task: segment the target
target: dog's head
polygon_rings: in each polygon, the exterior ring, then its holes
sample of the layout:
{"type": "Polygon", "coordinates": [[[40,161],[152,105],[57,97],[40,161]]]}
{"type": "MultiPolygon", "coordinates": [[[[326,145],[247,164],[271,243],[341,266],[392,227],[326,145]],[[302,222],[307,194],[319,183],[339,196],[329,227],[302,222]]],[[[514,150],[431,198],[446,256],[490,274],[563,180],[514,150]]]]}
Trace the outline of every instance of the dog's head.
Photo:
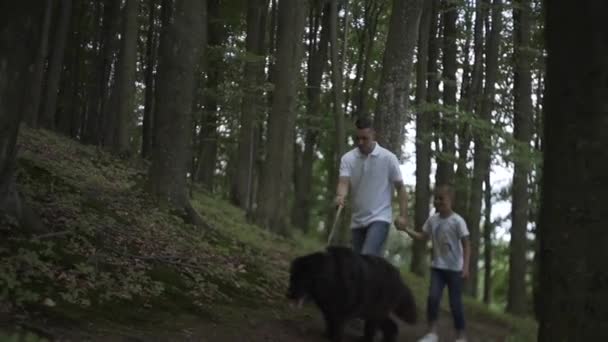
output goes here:
{"type": "Polygon", "coordinates": [[[289,285],[287,293],[287,298],[297,303],[298,307],[302,306],[307,297],[313,295],[315,283],[324,270],[327,254],[320,252],[295,258],[291,263],[289,279],[289,285]]]}

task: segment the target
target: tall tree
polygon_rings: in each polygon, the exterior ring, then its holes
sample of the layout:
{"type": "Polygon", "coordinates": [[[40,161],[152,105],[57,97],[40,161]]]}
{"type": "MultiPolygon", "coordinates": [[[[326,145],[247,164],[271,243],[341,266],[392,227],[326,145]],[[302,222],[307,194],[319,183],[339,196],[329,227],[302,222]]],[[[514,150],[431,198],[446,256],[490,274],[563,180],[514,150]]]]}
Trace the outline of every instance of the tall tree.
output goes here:
{"type": "Polygon", "coordinates": [[[43,1],[30,0],[15,2],[0,2],[0,68],[0,213],[0,220],[5,215],[13,216],[17,219],[21,227],[28,230],[41,229],[40,224],[24,201],[20,198],[15,180],[16,160],[17,149],[16,144],[20,123],[24,115],[25,104],[28,100],[28,82],[32,79],[36,58],[36,52],[40,45],[41,20],[45,6],[43,1]]]}
{"type": "Polygon", "coordinates": [[[293,223],[304,231],[308,230],[310,223],[310,217],[314,193],[310,191],[313,183],[313,165],[319,138],[321,131],[320,127],[322,105],[321,100],[321,85],[323,73],[327,65],[327,58],[329,38],[329,5],[312,7],[314,11],[313,28],[310,35],[309,42],[307,80],[306,94],[307,100],[305,127],[304,150],[299,157],[296,151],[296,167],[294,171],[295,197],[293,208],[293,223]]]}
{"type": "Polygon", "coordinates": [[[54,4],[54,1],[48,0],[46,3],[41,31],[40,45],[37,49],[37,57],[30,83],[30,100],[26,102],[24,117],[24,119],[30,127],[37,127],[40,109],[40,104],[43,85],[44,67],[47,56],[51,22],[54,4]]]}
{"type": "MultiPolygon", "coordinates": [[[[477,130],[474,137],[474,162],[473,177],[471,183],[471,194],[469,203],[468,224],[471,242],[470,271],[470,276],[466,282],[465,286],[467,293],[473,296],[477,296],[478,272],[477,264],[479,259],[481,206],[483,190],[483,182],[490,168],[492,140],[489,130],[477,130]]],[[[486,78],[484,91],[480,108],[477,114],[478,120],[485,123],[486,128],[491,126],[491,119],[495,101],[494,96],[496,91],[495,86],[498,76],[498,62],[500,39],[502,28],[502,0],[493,0],[492,5],[489,0],[485,0],[487,6],[491,6],[491,29],[487,36],[486,51],[486,78]]]]}
{"type": "Polygon", "coordinates": [[[482,299],[485,304],[489,305],[491,302],[492,284],[493,286],[492,278],[493,256],[493,245],[492,236],[494,228],[494,224],[491,219],[492,207],[492,190],[490,180],[490,175],[488,172],[484,181],[485,186],[484,193],[484,223],[483,230],[484,272],[483,295],[482,299]]]}
{"type": "Polygon", "coordinates": [[[457,64],[457,30],[458,8],[455,0],[442,0],[443,39],[443,111],[439,125],[441,133],[441,154],[437,161],[436,184],[451,184],[454,180],[455,142],[457,103],[457,84],[456,80],[457,64]]]}
{"type": "Polygon", "coordinates": [[[157,13],[156,15],[157,0],[149,0],[148,11],[148,23],[146,39],[146,60],[144,80],[145,86],[144,115],[142,125],[142,139],[141,154],[143,158],[149,157],[153,139],[152,130],[153,132],[153,124],[154,90],[155,86],[154,81],[154,70],[156,66],[157,52],[157,36],[156,21],[157,13]]]}
{"type": "Polygon", "coordinates": [[[52,51],[49,62],[44,101],[41,107],[41,122],[43,126],[49,129],[54,129],[55,125],[57,106],[58,91],[62,73],[63,63],[65,48],[69,32],[68,30],[70,22],[72,6],[72,0],[66,0],[59,3],[60,9],[60,13],[51,51],[52,51]]]}
{"type": "Polygon", "coordinates": [[[388,34],[383,61],[382,71],[378,93],[378,99],[376,113],[374,120],[379,142],[393,152],[400,158],[404,139],[411,71],[414,50],[418,37],[418,32],[423,0],[394,0],[393,2],[388,34]]]}
{"type": "Polygon", "coordinates": [[[255,218],[256,222],[277,232],[285,233],[288,226],[288,195],[291,185],[293,144],[295,121],[296,90],[302,51],[302,38],[305,24],[306,2],[298,0],[283,0],[279,3],[278,12],[277,47],[276,60],[272,74],[273,82],[275,86],[272,98],[272,105],[268,122],[268,134],[266,159],[262,172],[259,198],[255,218]]]}
{"type": "MultiPolygon", "coordinates": [[[[338,27],[338,0],[332,0],[330,4],[330,18],[329,22],[330,30],[330,47],[331,75],[333,103],[334,129],[334,160],[336,167],[339,165],[339,159],[346,151],[345,124],[343,106],[343,78],[342,80],[343,64],[339,56],[338,27]]],[[[336,174],[331,176],[335,180],[338,175],[336,174]]],[[[346,50],[342,52],[346,55],[346,50]]]]}
{"type": "MultiPolygon", "coordinates": [[[[424,2],[420,25],[417,54],[416,77],[416,103],[417,107],[416,124],[416,171],[414,227],[421,228],[428,218],[431,193],[430,188],[431,156],[432,113],[425,108],[427,97],[427,81],[428,75],[429,45],[432,26],[436,26],[438,0],[424,2]]],[[[411,269],[415,274],[424,275],[426,268],[425,258],[427,245],[424,241],[414,240],[411,264],[411,269]]]]}
{"type": "Polygon", "coordinates": [[[110,137],[105,143],[110,146],[113,152],[119,154],[129,153],[129,147],[130,129],[134,120],[134,114],[135,76],[137,57],[137,36],[138,32],[137,17],[139,0],[126,0],[123,10],[122,17],[122,26],[120,50],[116,65],[114,82],[110,102],[113,108],[109,113],[106,137],[110,137]]]}
{"type": "Polygon", "coordinates": [[[149,174],[149,182],[150,190],[161,203],[181,210],[189,221],[202,225],[200,218],[192,208],[188,196],[186,177],[191,154],[190,150],[192,125],[191,113],[194,89],[194,72],[203,48],[200,43],[204,32],[203,21],[206,5],[204,0],[176,0],[173,10],[174,19],[167,27],[163,27],[160,40],[155,113],[155,145],[152,151],[152,161],[149,174]]]}
{"type": "Polygon", "coordinates": [[[243,98],[241,104],[241,111],[237,158],[237,174],[232,183],[231,199],[233,203],[246,210],[250,210],[251,206],[254,179],[255,164],[257,153],[257,145],[259,138],[262,115],[259,114],[264,111],[263,94],[264,72],[266,49],[265,29],[269,0],[248,0],[246,48],[247,56],[244,67],[243,86],[243,98]]]}
{"type": "Polygon", "coordinates": [[[608,81],[608,26],[605,22],[605,15],[608,11],[608,1],[581,0],[575,3],[560,1],[545,1],[546,19],[546,46],[547,50],[546,93],[544,104],[544,150],[540,231],[540,271],[541,293],[539,341],[590,340],[608,340],[608,293],[606,289],[608,282],[605,261],[608,257],[608,231],[606,227],[608,215],[603,198],[608,190],[608,133],[608,81]]]}
{"type": "Polygon", "coordinates": [[[531,0],[515,0],[513,9],[514,29],[514,93],[515,97],[514,108],[514,138],[517,144],[514,150],[519,152],[514,154],[514,170],[512,190],[512,225],[510,233],[509,278],[509,287],[507,301],[507,311],[514,314],[524,314],[527,310],[527,296],[526,285],[527,263],[526,255],[528,251],[527,229],[529,206],[528,180],[530,171],[530,160],[529,155],[532,130],[533,106],[532,102],[531,45],[530,37],[531,27],[531,0]]]}
{"type": "Polygon", "coordinates": [[[224,58],[224,42],[226,38],[226,34],[224,26],[224,20],[221,16],[221,2],[218,0],[208,0],[208,47],[204,65],[206,77],[205,90],[203,93],[203,114],[201,120],[201,127],[199,135],[199,157],[196,172],[195,179],[204,185],[209,191],[213,191],[214,187],[218,156],[218,137],[219,113],[218,113],[220,102],[221,87],[224,77],[224,71],[225,67],[224,58]]]}

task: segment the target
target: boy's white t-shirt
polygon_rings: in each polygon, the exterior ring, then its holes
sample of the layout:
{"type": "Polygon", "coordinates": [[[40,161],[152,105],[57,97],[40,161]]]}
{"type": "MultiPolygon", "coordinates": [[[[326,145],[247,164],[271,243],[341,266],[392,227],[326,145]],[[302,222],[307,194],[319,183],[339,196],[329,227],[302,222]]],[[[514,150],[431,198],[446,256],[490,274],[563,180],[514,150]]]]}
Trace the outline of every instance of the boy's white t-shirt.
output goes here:
{"type": "Polygon", "coordinates": [[[423,231],[431,237],[432,243],[432,259],[431,266],[435,268],[456,271],[462,271],[463,267],[463,251],[461,239],[469,235],[466,223],[462,217],[456,213],[452,213],[449,217],[443,218],[437,212],[429,217],[423,226],[423,231]]]}

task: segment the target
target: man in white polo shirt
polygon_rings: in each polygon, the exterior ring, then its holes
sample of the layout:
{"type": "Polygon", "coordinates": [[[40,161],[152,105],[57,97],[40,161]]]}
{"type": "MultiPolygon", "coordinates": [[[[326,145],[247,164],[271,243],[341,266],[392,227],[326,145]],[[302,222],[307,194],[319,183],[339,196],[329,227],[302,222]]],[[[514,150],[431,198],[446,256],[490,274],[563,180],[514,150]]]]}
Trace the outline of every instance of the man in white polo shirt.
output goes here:
{"type": "Polygon", "coordinates": [[[352,216],[351,221],[353,249],[360,253],[381,256],[383,248],[387,238],[390,225],[392,221],[392,209],[391,204],[394,187],[398,192],[400,214],[397,220],[399,226],[405,226],[407,222],[407,195],[397,157],[393,153],[379,145],[375,140],[375,132],[369,119],[359,119],[356,123],[356,131],[355,142],[357,147],[343,155],[341,159],[337,193],[335,203],[343,207],[350,187],[352,195],[352,216]]]}

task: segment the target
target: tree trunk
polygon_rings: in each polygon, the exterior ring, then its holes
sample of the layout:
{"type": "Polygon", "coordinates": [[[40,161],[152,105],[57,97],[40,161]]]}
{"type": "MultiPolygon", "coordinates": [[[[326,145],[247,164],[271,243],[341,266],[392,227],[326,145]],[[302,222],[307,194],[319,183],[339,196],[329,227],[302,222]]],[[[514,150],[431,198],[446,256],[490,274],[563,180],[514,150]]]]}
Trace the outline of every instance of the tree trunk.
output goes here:
{"type": "Polygon", "coordinates": [[[200,59],[203,29],[203,14],[206,6],[205,1],[195,0],[175,0],[174,19],[162,33],[159,50],[159,65],[158,69],[155,113],[156,123],[155,128],[156,144],[152,151],[152,161],[150,169],[150,191],[160,202],[182,211],[187,220],[198,225],[204,224],[189,204],[186,176],[190,159],[191,134],[192,120],[191,113],[194,89],[194,79],[196,66],[200,59]]]}
{"type": "Polygon", "coordinates": [[[608,98],[608,27],[605,22],[605,15],[608,11],[608,2],[587,0],[574,3],[559,1],[546,1],[546,23],[545,36],[548,55],[547,62],[544,126],[544,151],[540,229],[541,257],[540,263],[541,303],[538,341],[565,341],[608,340],[608,301],[606,263],[608,256],[608,232],[606,225],[608,218],[604,197],[608,191],[608,149],[607,118],[608,98]]]}
{"type": "Polygon", "coordinates": [[[137,40],[138,28],[137,21],[138,5],[139,1],[135,0],[126,0],[123,10],[123,25],[121,37],[121,47],[116,65],[115,78],[111,101],[113,108],[110,114],[108,129],[112,138],[109,142],[112,151],[118,155],[129,154],[130,146],[129,140],[130,136],[129,132],[133,125],[134,118],[135,92],[135,72],[137,53],[137,40]]]}
{"type": "Polygon", "coordinates": [[[154,80],[154,70],[156,65],[157,53],[157,37],[155,20],[156,16],[156,0],[149,0],[148,13],[148,29],[146,41],[146,63],[144,79],[145,87],[144,112],[142,127],[142,139],[141,154],[144,159],[150,157],[153,138],[152,134],[154,117],[153,118],[154,106],[154,91],[155,87],[154,80]]]}
{"type": "Polygon", "coordinates": [[[58,20],[58,26],[56,30],[55,35],[51,49],[52,53],[49,62],[48,71],[48,75],[45,92],[45,98],[42,106],[41,123],[46,129],[54,129],[55,125],[57,105],[58,91],[61,78],[65,48],[69,32],[68,31],[71,17],[72,1],[70,0],[60,1],[60,14],[58,20]]]}
{"type": "Polygon", "coordinates": [[[484,242],[484,283],[483,302],[488,305],[490,304],[492,297],[492,281],[493,253],[492,236],[494,228],[494,225],[491,219],[492,207],[492,193],[489,173],[487,173],[485,181],[484,202],[484,228],[483,232],[484,242]]]}
{"type": "Polygon", "coordinates": [[[38,231],[43,229],[42,225],[27,204],[20,198],[15,181],[16,161],[17,148],[16,143],[19,131],[19,126],[24,114],[25,103],[30,100],[28,92],[37,61],[38,50],[41,44],[41,19],[45,7],[43,1],[21,1],[19,2],[5,2],[0,5],[0,61],[0,222],[6,216],[11,216],[17,219],[21,228],[30,231],[38,231]]]}
{"type": "Polygon", "coordinates": [[[218,123],[219,119],[218,115],[221,87],[223,80],[223,75],[225,67],[223,59],[223,46],[226,35],[224,31],[222,19],[220,15],[220,0],[210,0],[208,3],[208,13],[209,17],[208,24],[208,39],[209,47],[207,55],[205,59],[206,63],[205,71],[207,75],[207,80],[203,99],[204,107],[201,123],[201,127],[199,135],[199,155],[195,179],[201,183],[208,191],[213,192],[215,180],[215,174],[217,166],[218,152],[218,123]]]}
{"type": "MultiPolygon", "coordinates": [[[[417,60],[416,80],[416,104],[418,108],[416,118],[416,171],[414,229],[421,229],[428,218],[431,194],[430,188],[431,158],[432,112],[425,109],[427,97],[427,87],[430,34],[437,29],[431,27],[437,25],[436,18],[438,1],[425,1],[423,8],[420,25],[417,60]]],[[[426,260],[427,245],[425,241],[414,240],[412,253],[411,268],[412,272],[421,276],[425,274],[428,266],[426,260]]]]}
{"type": "Polygon", "coordinates": [[[32,74],[29,91],[30,97],[25,106],[24,115],[25,122],[31,127],[37,128],[40,109],[40,105],[42,90],[43,90],[44,68],[48,52],[48,47],[50,30],[53,8],[55,3],[51,0],[47,0],[44,13],[41,35],[40,44],[37,48],[37,55],[33,73],[32,74]]]}
{"type": "MultiPolygon", "coordinates": [[[[471,248],[470,269],[470,275],[465,284],[465,292],[476,298],[477,292],[478,266],[480,238],[480,224],[482,193],[483,182],[487,174],[490,170],[491,154],[492,145],[490,132],[479,130],[475,132],[474,141],[474,162],[473,177],[471,183],[471,191],[470,204],[467,224],[470,231],[471,248]]],[[[492,5],[488,4],[490,0],[486,0],[488,6],[492,7],[491,29],[487,38],[486,53],[486,79],[484,93],[480,109],[478,115],[478,119],[485,121],[488,126],[491,125],[491,117],[494,106],[495,85],[498,75],[499,40],[502,29],[502,0],[494,0],[492,5]]]]}
{"type": "Polygon", "coordinates": [[[320,132],[319,125],[321,118],[321,83],[324,70],[327,65],[327,57],[329,38],[330,17],[329,12],[329,6],[325,6],[317,9],[316,22],[322,22],[320,26],[321,30],[319,39],[315,38],[311,39],[307,78],[307,88],[306,92],[308,104],[307,107],[307,116],[304,143],[305,143],[304,150],[301,157],[301,163],[296,169],[298,174],[295,180],[296,187],[295,198],[293,209],[293,224],[305,231],[309,230],[310,220],[310,212],[314,194],[311,190],[313,181],[313,165],[315,158],[315,151],[320,132]]]}
{"type": "Polygon", "coordinates": [[[306,3],[298,0],[282,0],[279,5],[278,14],[277,57],[273,72],[273,78],[275,86],[271,111],[269,116],[266,160],[263,167],[257,211],[255,215],[255,221],[261,225],[283,234],[287,233],[289,215],[288,210],[288,196],[291,185],[293,143],[295,123],[295,112],[297,83],[302,52],[302,38],[304,29],[306,9],[306,3]]]}
{"type": "Polygon", "coordinates": [[[530,20],[531,4],[530,0],[517,0],[513,9],[514,29],[514,93],[515,97],[514,108],[514,138],[517,145],[514,150],[521,152],[514,155],[514,172],[512,190],[512,225],[510,233],[509,278],[509,286],[507,302],[507,311],[517,315],[524,315],[528,310],[526,283],[527,265],[526,255],[528,251],[527,229],[529,206],[528,179],[530,171],[530,144],[532,136],[532,118],[533,114],[532,93],[532,77],[530,67],[532,60],[530,53],[531,49],[530,40],[530,20]]]}
{"type": "MultiPolygon", "coordinates": [[[[346,152],[346,145],[344,112],[342,107],[343,97],[343,85],[342,74],[343,66],[339,54],[338,31],[338,0],[332,0],[330,4],[330,18],[329,22],[330,32],[330,44],[331,76],[333,101],[334,129],[335,139],[334,161],[337,169],[340,157],[346,152]]],[[[338,177],[337,173],[331,177],[338,177]]],[[[343,51],[344,57],[347,51],[343,51]]]]}
{"type": "Polygon", "coordinates": [[[455,144],[456,119],[457,111],[457,101],[456,97],[457,89],[456,77],[457,65],[457,33],[456,24],[458,16],[458,10],[457,6],[453,0],[443,0],[443,64],[443,111],[440,122],[441,142],[441,156],[438,160],[437,164],[436,179],[436,184],[452,184],[454,180],[455,144]]]}
{"type": "MultiPolygon", "coordinates": [[[[475,8],[475,22],[473,32],[473,52],[474,58],[473,67],[468,82],[462,88],[461,109],[466,115],[470,115],[478,110],[479,106],[479,99],[482,92],[483,68],[483,53],[484,45],[483,36],[485,12],[482,6],[481,1],[477,1],[475,8]]],[[[469,158],[470,145],[472,137],[471,132],[471,126],[466,122],[461,125],[459,132],[459,139],[457,168],[455,177],[456,191],[456,198],[455,211],[466,216],[469,211],[470,188],[471,184],[470,174],[470,170],[467,165],[469,158]]],[[[469,6],[466,10],[471,10],[473,6],[469,6]]],[[[465,55],[469,55],[468,49],[465,55]]]]}
{"type": "Polygon", "coordinates": [[[266,52],[265,47],[265,31],[268,8],[268,0],[248,0],[246,48],[248,57],[245,62],[243,83],[244,93],[241,105],[241,112],[237,158],[237,175],[233,180],[231,198],[232,203],[248,211],[251,209],[251,204],[256,157],[260,123],[264,109],[264,94],[262,89],[265,75],[264,69],[266,52]]]}
{"type": "Polygon", "coordinates": [[[378,99],[376,113],[374,120],[380,144],[392,151],[400,158],[405,134],[405,126],[407,119],[407,110],[413,52],[418,38],[418,30],[422,8],[423,0],[394,0],[390,22],[378,94],[378,99]]]}

